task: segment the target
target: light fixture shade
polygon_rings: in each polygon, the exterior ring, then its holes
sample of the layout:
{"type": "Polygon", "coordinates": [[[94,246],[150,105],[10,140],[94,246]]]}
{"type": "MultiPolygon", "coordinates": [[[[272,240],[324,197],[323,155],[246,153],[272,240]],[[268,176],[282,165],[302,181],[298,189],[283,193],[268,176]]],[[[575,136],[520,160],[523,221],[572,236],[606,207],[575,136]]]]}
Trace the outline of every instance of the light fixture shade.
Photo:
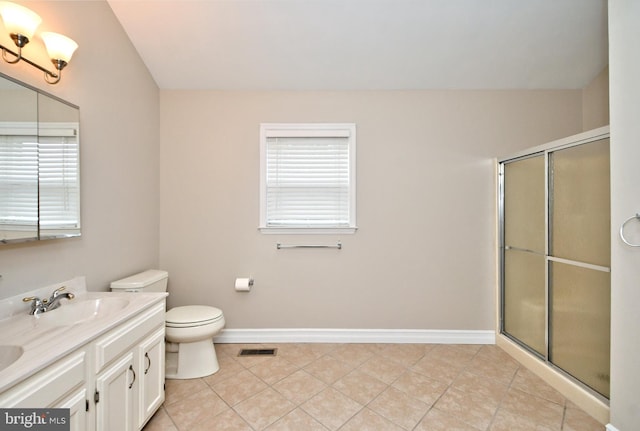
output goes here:
{"type": "Polygon", "coordinates": [[[78,48],[78,44],[71,39],[63,35],[51,32],[43,32],[41,36],[44,42],[50,59],[55,60],[61,60],[68,63],[76,49],[78,48]]]}
{"type": "Polygon", "coordinates": [[[9,34],[18,34],[24,36],[29,39],[31,39],[42,20],[39,15],[27,8],[17,4],[9,2],[0,2],[0,15],[9,34]]]}

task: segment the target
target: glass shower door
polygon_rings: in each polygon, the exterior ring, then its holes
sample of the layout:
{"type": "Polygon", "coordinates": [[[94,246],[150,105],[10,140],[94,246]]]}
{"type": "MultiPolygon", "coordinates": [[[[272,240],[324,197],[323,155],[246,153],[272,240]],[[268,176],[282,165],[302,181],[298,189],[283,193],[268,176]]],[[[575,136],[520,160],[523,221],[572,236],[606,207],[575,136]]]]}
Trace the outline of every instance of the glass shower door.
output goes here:
{"type": "Polygon", "coordinates": [[[541,355],[546,356],[546,261],[545,256],[546,206],[545,158],[544,153],[503,164],[503,245],[503,332],[516,339],[541,355]]]}
{"type": "Polygon", "coordinates": [[[550,328],[549,361],[605,396],[609,396],[610,310],[610,202],[609,139],[589,143],[555,151],[549,154],[550,216],[549,256],[550,328]]]}
{"type": "Polygon", "coordinates": [[[500,162],[501,278],[501,332],[607,398],[609,394],[610,322],[610,197],[609,140],[600,135],[589,140],[564,143],[556,147],[548,146],[531,154],[500,162]]]}

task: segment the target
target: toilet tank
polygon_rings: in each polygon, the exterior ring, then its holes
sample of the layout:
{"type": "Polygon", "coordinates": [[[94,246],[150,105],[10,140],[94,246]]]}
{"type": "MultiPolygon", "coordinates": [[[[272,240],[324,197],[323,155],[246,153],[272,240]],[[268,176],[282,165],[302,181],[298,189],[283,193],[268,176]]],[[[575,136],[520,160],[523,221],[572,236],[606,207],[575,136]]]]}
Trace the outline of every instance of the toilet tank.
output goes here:
{"type": "Polygon", "coordinates": [[[125,292],[166,292],[167,290],[168,273],[165,271],[152,269],[112,282],[110,286],[112,291],[125,292]]]}

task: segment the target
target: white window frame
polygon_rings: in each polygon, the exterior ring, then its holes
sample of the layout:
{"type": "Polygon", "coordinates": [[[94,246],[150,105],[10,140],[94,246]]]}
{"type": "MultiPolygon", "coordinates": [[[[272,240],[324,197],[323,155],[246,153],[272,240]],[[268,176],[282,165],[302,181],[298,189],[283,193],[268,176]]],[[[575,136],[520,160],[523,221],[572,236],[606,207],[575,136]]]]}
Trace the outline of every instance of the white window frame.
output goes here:
{"type": "Polygon", "coordinates": [[[260,128],[260,220],[259,229],[262,233],[271,234],[352,234],[357,230],[356,221],[356,127],[354,123],[261,123],[260,128]],[[314,226],[313,224],[304,226],[269,226],[267,220],[267,139],[275,137],[348,137],[349,173],[349,216],[348,225],[337,226],[314,226]]]}
{"type": "MultiPolygon", "coordinates": [[[[30,136],[38,149],[38,158],[35,172],[36,192],[34,197],[36,204],[36,218],[28,228],[36,227],[40,232],[64,231],[70,229],[80,229],[80,194],[79,149],[77,123],[57,122],[50,123],[46,122],[3,122],[0,126],[2,136],[30,136]],[[39,141],[49,141],[56,139],[69,139],[67,146],[76,152],[75,157],[75,166],[60,164],[59,169],[46,173],[42,172],[41,159],[46,159],[43,154],[43,144],[39,141]],[[47,189],[56,191],[57,195],[62,195],[65,199],[61,200],[65,204],[50,208],[42,202],[43,196],[47,194],[47,189]],[[47,217],[42,214],[43,209],[58,218],[53,221],[47,221],[47,217]],[[66,178],[63,172],[66,167],[72,171],[66,178]],[[45,180],[49,184],[42,184],[45,180]]],[[[10,217],[5,220],[0,219],[0,228],[11,226],[11,230],[24,230],[19,221],[10,217]]],[[[59,153],[55,153],[56,158],[59,153]]]]}

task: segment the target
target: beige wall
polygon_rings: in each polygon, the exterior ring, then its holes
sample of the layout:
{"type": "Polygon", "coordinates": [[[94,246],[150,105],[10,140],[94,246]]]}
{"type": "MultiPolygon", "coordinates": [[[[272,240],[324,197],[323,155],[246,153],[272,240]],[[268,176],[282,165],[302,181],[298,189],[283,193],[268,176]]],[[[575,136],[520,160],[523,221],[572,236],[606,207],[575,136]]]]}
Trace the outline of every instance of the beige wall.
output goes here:
{"type": "Polygon", "coordinates": [[[585,131],[608,125],[609,125],[609,69],[607,66],[588,86],[583,89],[583,130],[585,131]]]}
{"type": "MultiPolygon", "coordinates": [[[[612,313],[611,378],[611,423],[620,431],[636,430],[640,421],[640,367],[640,338],[637,333],[640,326],[640,315],[638,311],[640,303],[640,248],[632,248],[623,244],[618,235],[618,229],[624,220],[640,212],[640,121],[640,108],[637,103],[640,98],[640,60],[637,49],[637,42],[640,38],[640,3],[635,0],[617,0],[609,2],[609,24],[611,91],[611,144],[612,230],[612,313]]],[[[627,236],[634,235],[635,241],[640,241],[640,227],[636,221],[628,227],[627,236]]]]}
{"type": "MultiPolygon", "coordinates": [[[[37,120],[37,95],[29,90],[0,89],[0,117],[3,122],[31,122],[35,123],[37,120]]],[[[1,72],[5,69],[0,69],[1,72]]]]}
{"type": "MultiPolygon", "coordinates": [[[[159,192],[158,179],[159,93],[156,85],[106,2],[48,2],[28,2],[28,6],[43,17],[42,29],[63,33],[76,40],[80,46],[58,85],[52,86],[45,83],[40,72],[25,64],[12,66],[0,61],[0,71],[60,97],[80,106],[81,120],[81,139],[82,211],[83,233],[82,238],[0,246],[0,297],[6,297],[81,275],[86,275],[90,290],[105,290],[111,280],[158,264],[158,212],[159,192]]],[[[36,38],[24,51],[41,64],[49,64],[40,41],[36,38]]],[[[0,27],[0,39],[3,44],[13,44],[0,27]]]]}
{"type": "Polygon", "coordinates": [[[169,306],[198,303],[218,306],[224,311],[228,328],[354,328],[490,330],[494,328],[495,240],[494,157],[582,131],[581,91],[420,91],[398,92],[259,92],[161,91],[161,199],[160,266],[170,272],[169,306]],[[355,122],[357,126],[358,232],[353,235],[310,237],[260,234],[257,229],[259,214],[259,124],[263,122],[355,122]],[[343,250],[276,250],[276,243],[334,243],[339,239],[343,244],[343,250]],[[256,285],[248,295],[233,291],[235,277],[254,276],[256,285]]]}

